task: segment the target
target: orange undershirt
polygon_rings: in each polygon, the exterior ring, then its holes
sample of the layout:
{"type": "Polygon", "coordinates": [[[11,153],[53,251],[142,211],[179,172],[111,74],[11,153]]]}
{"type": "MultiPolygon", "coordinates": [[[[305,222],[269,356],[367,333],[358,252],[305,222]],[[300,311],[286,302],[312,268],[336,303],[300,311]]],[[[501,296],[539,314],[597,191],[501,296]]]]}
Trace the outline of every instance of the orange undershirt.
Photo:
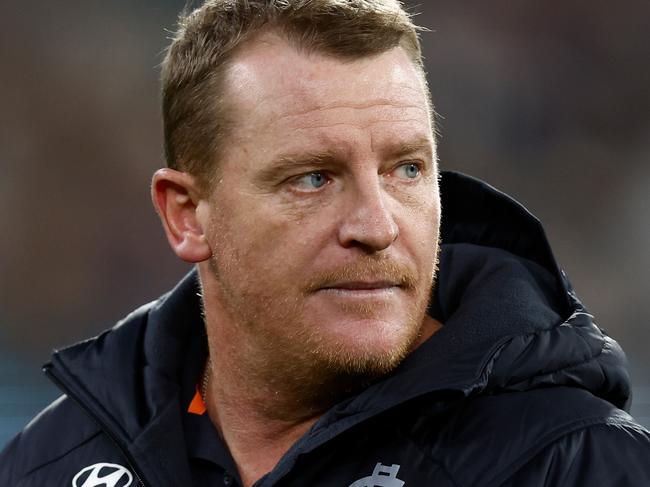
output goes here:
{"type": "Polygon", "coordinates": [[[187,411],[192,414],[203,415],[206,411],[206,407],[201,395],[200,389],[197,384],[195,394],[189,406],[187,411]]]}

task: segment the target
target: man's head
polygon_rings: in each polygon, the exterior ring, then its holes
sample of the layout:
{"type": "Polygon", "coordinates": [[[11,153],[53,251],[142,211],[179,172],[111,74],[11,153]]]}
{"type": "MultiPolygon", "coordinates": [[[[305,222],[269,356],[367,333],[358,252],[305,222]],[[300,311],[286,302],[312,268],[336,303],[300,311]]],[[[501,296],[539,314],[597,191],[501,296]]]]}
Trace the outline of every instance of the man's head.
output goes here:
{"type": "MultiPolygon", "coordinates": [[[[435,144],[426,84],[423,78],[414,30],[408,30],[409,49],[399,36],[370,52],[353,44],[373,35],[351,32],[349,41],[339,28],[337,42],[358,53],[350,56],[300,41],[309,35],[293,37],[276,28],[261,27],[236,48],[219,74],[219,96],[208,90],[195,100],[207,113],[216,105],[227,106],[228,130],[220,134],[209,121],[194,128],[201,135],[218,138],[212,156],[216,164],[204,175],[211,183],[204,187],[201,175],[189,166],[161,170],[154,176],[153,196],[174,252],[184,260],[198,263],[209,335],[220,356],[237,357],[239,367],[265,376],[259,382],[285,381],[268,387],[287,388],[287,377],[293,378],[293,388],[329,384],[335,377],[372,377],[390,370],[410,351],[423,331],[423,320],[436,268],[440,214],[435,144]]],[[[394,2],[329,0],[325,1],[272,2],[288,10],[315,3],[325,12],[325,3],[352,16],[356,8],[397,8],[394,2]]],[[[393,13],[407,19],[400,9],[393,13]]]]}
{"type": "Polygon", "coordinates": [[[304,52],[316,52],[349,61],[378,54],[400,45],[424,77],[420,47],[416,28],[397,0],[208,0],[199,8],[181,16],[177,33],[167,51],[162,70],[163,110],[166,160],[169,167],[192,173],[205,188],[215,173],[213,170],[234,120],[224,81],[225,74],[233,58],[239,50],[262,32],[273,31],[304,52]]]}

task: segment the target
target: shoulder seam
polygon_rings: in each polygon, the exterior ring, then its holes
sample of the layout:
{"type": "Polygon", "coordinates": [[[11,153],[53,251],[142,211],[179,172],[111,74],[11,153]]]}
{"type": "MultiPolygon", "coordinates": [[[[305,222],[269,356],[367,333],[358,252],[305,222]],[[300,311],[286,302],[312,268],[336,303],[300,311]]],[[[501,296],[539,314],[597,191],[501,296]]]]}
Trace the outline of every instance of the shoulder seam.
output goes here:
{"type": "Polygon", "coordinates": [[[544,450],[561,439],[580,431],[599,426],[623,426],[636,429],[643,432],[635,423],[624,418],[615,418],[599,416],[589,418],[585,418],[552,431],[548,433],[532,447],[527,450],[500,472],[494,476],[488,485],[500,486],[508,477],[512,476],[513,472],[517,472],[544,450]]]}
{"type": "Polygon", "coordinates": [[[91,441],[98,436],[102,434],[102,431],[96,431],[95,433],[78,443],[74,446],[67,450],[63,453],[37,466],[32,468],[26,472],[21,475],[18,481],[22,481],[36,472],[41,469],[49,465],[58,461],[64,457],[68,455],[73,451],[81,447],[87,443],[91,441]]]}

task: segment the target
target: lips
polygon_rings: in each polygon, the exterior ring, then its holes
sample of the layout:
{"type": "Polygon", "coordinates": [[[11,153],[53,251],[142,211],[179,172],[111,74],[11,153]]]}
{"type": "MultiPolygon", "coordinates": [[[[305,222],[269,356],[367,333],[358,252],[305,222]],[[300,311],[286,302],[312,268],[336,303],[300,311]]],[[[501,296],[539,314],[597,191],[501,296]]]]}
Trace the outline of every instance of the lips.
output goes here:
{"type": "Polygon", "coordinates": [[[363,291],[382,290],[400,287],[400,286],[397,282],[385,281],[352,281],[350,282],[342,282],[336,283],[320,289],[324,290],[332,289],[330,290],[356,291],[363,291]]]}
{"type": "Polygon", "coordinates": [[[320,288],[316,293],[322,295],[333,297],[346,300],[363,300],[382,301],[394,298],[403,287],[394,281],[377,280],[379,281],[345,281],[333,283],[320,288]]]}
{"type": "Polygon", "coordinates": [[[308,293],[322,292],[327,291],[331,292],[336,291],[341,294],[359,296],[365,293],[369,295],[373,294],[390,293],[400,290],[410,292],[418,286],[417,273],[410,266],[393,260],[381,259],[379,260],[362,260],[332,269],[314,274],[306,284],[305,289],[308,293]]]}

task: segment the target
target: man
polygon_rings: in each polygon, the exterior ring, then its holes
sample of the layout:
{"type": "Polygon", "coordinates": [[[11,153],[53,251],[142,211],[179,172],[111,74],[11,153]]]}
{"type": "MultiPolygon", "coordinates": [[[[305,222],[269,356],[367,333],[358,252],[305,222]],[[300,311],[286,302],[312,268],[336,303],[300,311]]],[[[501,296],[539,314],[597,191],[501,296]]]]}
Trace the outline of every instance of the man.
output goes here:
{"type": "Polygon", "coordinates": [[[183,19],[163,65],[163,107],[168,167],[155,173],[151,193],[173,251],[197,267],[172,292],[141,308],[101,336],[55,353],[45,372],[66,394],[40,415],[8,446],[0,461],[1,485],[145,486],[467,486],[650,486],[650,435],[622,410],[629,405],[629,384],[621,349],[594,324],[556,265],[538,221],[512,199],[469,177],[448,173],[439,178],[432,115],[415,27],[397,2],[389,0],[209,1],[183,19]]]}

